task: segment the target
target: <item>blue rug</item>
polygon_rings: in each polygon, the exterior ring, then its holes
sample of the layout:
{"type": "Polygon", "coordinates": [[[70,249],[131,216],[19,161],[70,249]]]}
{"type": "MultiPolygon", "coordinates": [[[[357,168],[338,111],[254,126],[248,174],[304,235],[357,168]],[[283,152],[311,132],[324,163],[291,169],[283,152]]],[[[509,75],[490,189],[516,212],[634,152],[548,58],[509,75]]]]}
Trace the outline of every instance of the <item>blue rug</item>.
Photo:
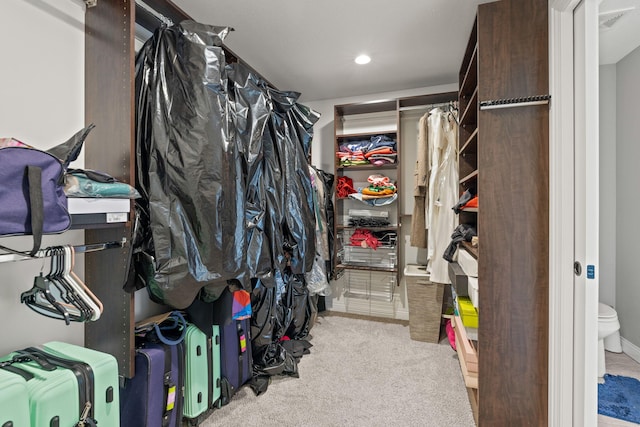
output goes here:
{"type": "Polygon", "coordinates": [[[624,420],[640,424],[640,381],[634,378],[605,374],[603,384],[598,384],[598,412],[599,414],[624,420]]]}

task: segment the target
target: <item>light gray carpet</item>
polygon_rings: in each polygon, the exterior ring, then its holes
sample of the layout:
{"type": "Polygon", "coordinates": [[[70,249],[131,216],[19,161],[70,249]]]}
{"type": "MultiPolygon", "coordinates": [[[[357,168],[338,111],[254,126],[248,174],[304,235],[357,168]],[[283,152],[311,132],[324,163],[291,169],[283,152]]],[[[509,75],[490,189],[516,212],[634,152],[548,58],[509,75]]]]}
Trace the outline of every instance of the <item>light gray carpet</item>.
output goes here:
{"type": "Polygon", "coordinates": [[[300,378],[275,377],[265,394],[256,397],[250,387],[243,387],[228,405],[215,411],[201,425],[205,427],[218,426],[232,427],[265,426],[475,426],[471,410],[456,354],[447,343],[433,344],[409,340],[409,326],[335,316],[320,316],[311,332],[311,354],[303,357],[298,365],[300,378]]]}

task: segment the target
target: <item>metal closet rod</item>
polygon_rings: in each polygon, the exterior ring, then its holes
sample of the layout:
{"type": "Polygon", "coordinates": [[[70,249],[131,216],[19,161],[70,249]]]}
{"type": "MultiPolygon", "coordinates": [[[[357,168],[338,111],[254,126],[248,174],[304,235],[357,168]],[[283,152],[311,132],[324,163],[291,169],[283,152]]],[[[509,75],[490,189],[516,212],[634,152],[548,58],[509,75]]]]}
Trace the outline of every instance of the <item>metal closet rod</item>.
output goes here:
{"type": "MultiPolygon", "coordinates": [[[[193,19],[170,0],[135,0],[136,12],[136,23],[153,33],[160,23],[167,25],[171,25],[180,21],[193,19]]],[[[226,46],[222,43],[222,47],[229,63],[237,62],[242,64],[250,70],[254,74],[264,81],[270,87],[277,90],[277,87],[242,59],[226,46]]],[[[231,26],[229,31],[235,31],[231,26]]]]}
{"type": "MultiPolygon", "coordinates": [[[[93,244],[75,245],[73,247],[75,253],[87,253],[116,248],[124,248],[127,242],[127,240],[124,236],[121,241],[113,241],[93,244]]],[[[0,254],[0,263],[7,262],[27,260],[37,258],[43,258],[48,256],[47,249],[41,249],[34,256],[14,254],[12,253],[0,254]]]]}
{"type": "Polygon", "coordinates": [[[457,108],[457,101],[447,101],[449,102],[444,102],[428,104],[418,105],[413,106],[401,107],[399,109],[400,112],[406,111],[417,110],[421,110],[428,109],[453,105],[457,108]]]}

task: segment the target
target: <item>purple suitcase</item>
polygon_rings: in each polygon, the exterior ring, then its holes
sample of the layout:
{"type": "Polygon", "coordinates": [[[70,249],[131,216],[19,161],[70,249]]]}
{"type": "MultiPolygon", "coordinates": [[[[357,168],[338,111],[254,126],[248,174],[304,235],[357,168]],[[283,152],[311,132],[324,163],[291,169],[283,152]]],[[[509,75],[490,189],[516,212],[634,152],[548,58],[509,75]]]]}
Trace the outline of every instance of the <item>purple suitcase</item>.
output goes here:
{"type": "Polygon", "coordinates": [[[242,320],[233,320],[229,323],[220,327],[220,336],[221,342],[220,346],[221,358],[221,380],[222,384],[221,397],[221,405],[226,405],[241,386],[247,383],[253,377],[253,367],[250,332],[251,328],[249,319],[242,320]]]}
{"type": "Polygon", "coordinates": [[[135,363],[135,374],[133,378],[126,379],[124,386],[120,391],[121,411],[121,426],[134,427],[179,427],[182,419],[182,395],[184,368],[184,344],[170,345],[159,343],[144,343],[142,347],[136,350],[135,363]]]}

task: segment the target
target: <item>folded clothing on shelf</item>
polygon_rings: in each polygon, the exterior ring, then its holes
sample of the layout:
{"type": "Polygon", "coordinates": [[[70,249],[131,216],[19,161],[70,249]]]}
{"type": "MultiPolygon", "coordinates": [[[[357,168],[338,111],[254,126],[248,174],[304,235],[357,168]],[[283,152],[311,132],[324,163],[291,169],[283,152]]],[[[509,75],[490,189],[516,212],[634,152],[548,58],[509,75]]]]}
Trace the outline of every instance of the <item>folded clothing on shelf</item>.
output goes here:
{"type": "Polygon", "coordinates": [[[396,143],[393,139],[386,135],[376,135],[367,140],[350,140],[339,145],[336,155],[341,166],[350,166],[370,164],[380,166],[386,164],[391,164],[396,163],[397,159],[396,143]]]}

